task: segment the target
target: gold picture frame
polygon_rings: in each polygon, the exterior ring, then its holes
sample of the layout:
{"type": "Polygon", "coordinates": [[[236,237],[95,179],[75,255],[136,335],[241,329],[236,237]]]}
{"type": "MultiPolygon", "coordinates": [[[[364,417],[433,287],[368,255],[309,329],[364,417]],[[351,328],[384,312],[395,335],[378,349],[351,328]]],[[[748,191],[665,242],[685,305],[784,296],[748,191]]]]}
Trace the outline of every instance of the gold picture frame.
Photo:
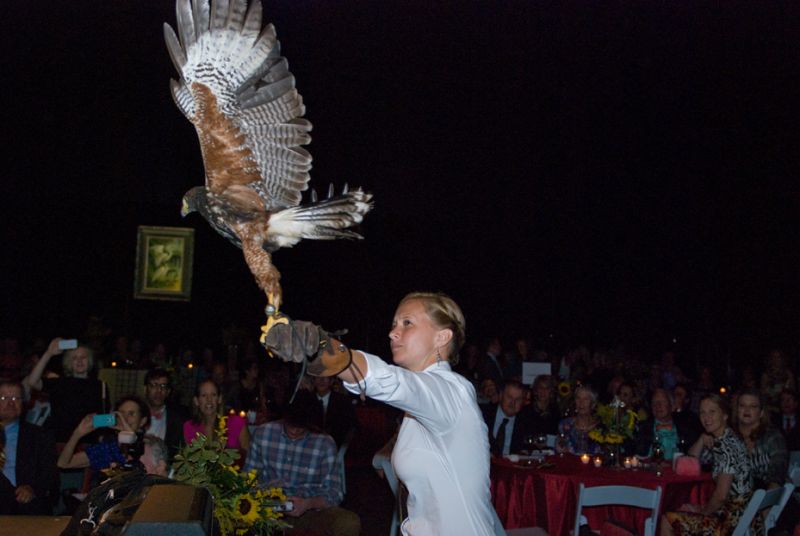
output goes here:
{"type": "Polygon", "coordinates": [[[191,289],[193,265],[194,228],[139,226],[137,236],[136,267],[135,272],[134,299],[176,300],[187,301],[191,300],[191,289]]]}

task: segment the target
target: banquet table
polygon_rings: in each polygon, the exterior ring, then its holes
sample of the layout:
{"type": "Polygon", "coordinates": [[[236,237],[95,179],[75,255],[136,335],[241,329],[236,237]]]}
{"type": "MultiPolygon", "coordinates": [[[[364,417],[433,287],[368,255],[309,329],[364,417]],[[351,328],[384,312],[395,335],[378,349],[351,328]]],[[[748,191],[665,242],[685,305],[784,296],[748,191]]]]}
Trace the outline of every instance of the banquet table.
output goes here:
{"type": "MultiPolygon", "coordinates": [[[[629,485],[652,489],[662,486],[661,512],[675,510],[685,503],[702,503],[709,499],[714,489],[710,474],[704,473],[696,477],[678,475],[668,466],[662,467],[659,474],[653,468],[627,469],[611,468],[582,464],[579,457],[567,454],[563,457],[549,456],[544,460],[553,466],[539,467],[540,463],[535,461],[529,465],[523,462],[515,463],[506,459],[496,458],[492,460],[491,475],[492,501],[499,517],[506,529],[529,527],[541,527],[554,536],[569,534],[574,524],[580,482],[587,487],[607,485],[629,485]]],[[[645,519],[649,516],[647,510],[622,506],[584,508],[583,514],[587,517],[590,527],[598,530],[606,519],[613,519],[642,533],[645,519]]]]}

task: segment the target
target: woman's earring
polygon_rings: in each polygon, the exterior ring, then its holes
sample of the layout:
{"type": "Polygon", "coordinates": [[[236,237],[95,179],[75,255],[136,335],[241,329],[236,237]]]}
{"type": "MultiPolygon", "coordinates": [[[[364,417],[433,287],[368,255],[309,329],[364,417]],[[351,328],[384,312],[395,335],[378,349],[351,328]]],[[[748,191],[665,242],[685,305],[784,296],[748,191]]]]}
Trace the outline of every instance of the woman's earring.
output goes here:
{"type": "Polygon", "coordinates": [[[441,362],[442,360],[440,352],[438,347],[437,346],[436,351],[437,363],[441,362]]]}

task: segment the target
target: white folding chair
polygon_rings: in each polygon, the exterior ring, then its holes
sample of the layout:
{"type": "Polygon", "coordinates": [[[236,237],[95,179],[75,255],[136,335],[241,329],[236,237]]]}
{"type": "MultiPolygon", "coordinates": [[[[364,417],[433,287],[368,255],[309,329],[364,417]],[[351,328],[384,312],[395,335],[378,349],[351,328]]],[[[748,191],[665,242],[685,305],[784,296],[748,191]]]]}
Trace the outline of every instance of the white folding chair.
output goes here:
{"type": "Polygon", "coordinates": [[[789,475],[789,480],[796,488],[800,487],[800,467],[795,467],[790,470],[789,475]]]}
{"type": "Polygon", "coordinates": [[[764,536],[766,536],[769,529],[773,527],[792,492],[795,486],[791,484],[787,484],[783,487],[774,489],[767,491],[760,489],[756,490],[748,503],[732,536],[755,536],[751,529],[751,524],[756,515],[763,510],[770,508],[764,523],[765,527],[764,536]]]}
{"type": "Polygon", "coordinates": [[[579,534],[582,509],[586,507],[609,505],[620,505],[631,506],[651,510],[651,515],[645,520],[644,536],[655,536],[658,520],[658,514],[662,491],[660,485],[655,490],[631,486],[599,486],[587,488],[581,482],[579,489],[577,508],[573,535],[579,534]]]}
{"type": "Polygon", "coordinates": [[[764,533],[766,536],[772,528],[774,528],[785,506],[792,496],[792,494],[796,486],[791,483],[786,483],[783,488],[784,491],[778,503],[770,509],[765,518],[764,525],[765,530],[764,533]]]}

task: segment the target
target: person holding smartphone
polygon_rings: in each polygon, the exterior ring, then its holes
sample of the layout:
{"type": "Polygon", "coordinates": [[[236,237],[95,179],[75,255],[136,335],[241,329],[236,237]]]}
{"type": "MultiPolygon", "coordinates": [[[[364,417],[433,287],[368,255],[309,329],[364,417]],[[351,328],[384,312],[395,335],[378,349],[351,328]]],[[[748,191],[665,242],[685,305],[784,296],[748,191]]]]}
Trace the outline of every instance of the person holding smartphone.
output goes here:
{"type": "Polygon", "coordinates": [[[67,442],[76,425],[80,422],[84,415],[91,413],[102,413],[106,409],[104,395],[107,391],[100,380],[90,377],[94,364],[93,352],[90,348],[76,343],[72,345],[62,338],[55,338],[50,343],[47,349],[36,364],[30,374],[24,378],[22,382],[28,395],[32,389],[48,392],[51,408],[51,416],[44,422],[43,427],[52,431],[57,443],[67,442]],[[43,377],[46,368],[53,357],[63,353],[63,377],[43,377]]]}
{"type": "Polygon", "coordinates": [[[66,469],[90,467],[95,470],[101,470],[110,467],[114,464],[122,465],[131,461],[125,450],[127,445],[134,444],[143,433],[150,416],[149,405],[137,395],[128,395],[119,399],[115,405],[114,424],[108,427],[118,432],[113,440],[90,445],[80,452],[74,452],[81,439],[92,432],[102,424],[107,424],[104,420],[104,415],[91,414],[87,415],[82,419],[74,430],[59,456],[57,464],[59,468],[66,469]]]}

